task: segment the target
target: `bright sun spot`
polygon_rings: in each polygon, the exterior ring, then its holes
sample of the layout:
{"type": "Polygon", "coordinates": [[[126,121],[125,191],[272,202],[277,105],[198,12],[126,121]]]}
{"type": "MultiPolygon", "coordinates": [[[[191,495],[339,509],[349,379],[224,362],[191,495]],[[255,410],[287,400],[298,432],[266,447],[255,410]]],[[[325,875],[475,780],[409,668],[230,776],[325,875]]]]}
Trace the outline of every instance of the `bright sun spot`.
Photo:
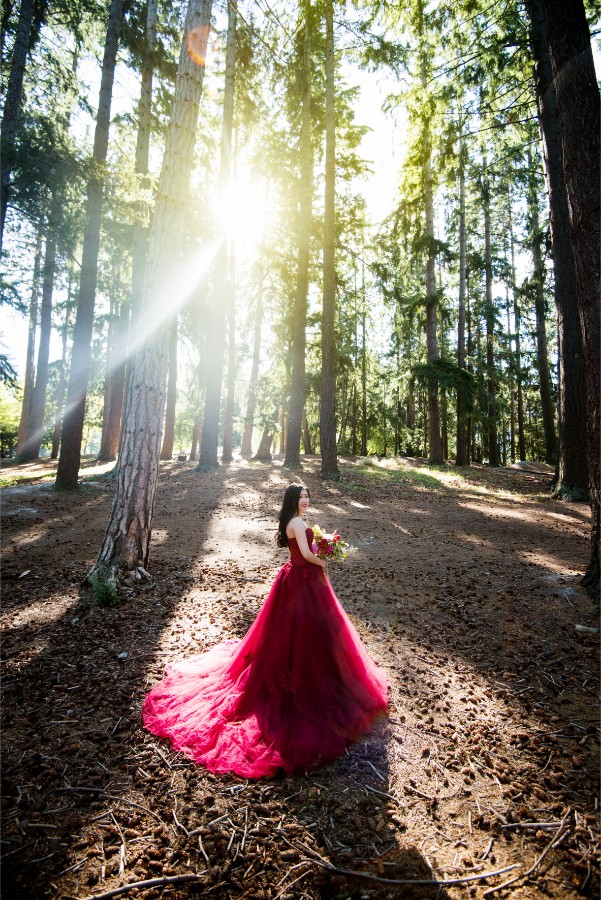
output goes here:
{"type": "Polygon", "coordinates": [[[236,180],[232,182],[225,194],[225,198],[221,201],[220,216],[222,224],[232,238],[253,243],[257,243],[262,240],[267,210],[265,185],[259,182],[246,180],[239,176],[236,180]]]}

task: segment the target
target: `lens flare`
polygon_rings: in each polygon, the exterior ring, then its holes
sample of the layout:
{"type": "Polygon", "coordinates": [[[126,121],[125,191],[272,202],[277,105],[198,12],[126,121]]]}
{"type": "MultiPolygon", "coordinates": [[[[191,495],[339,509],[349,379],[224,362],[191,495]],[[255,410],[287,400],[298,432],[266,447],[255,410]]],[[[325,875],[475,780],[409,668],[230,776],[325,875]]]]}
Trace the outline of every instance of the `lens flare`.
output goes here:
{"type": "Polygon", "coordinates": [[[205,62],[210,29],[208,25],[206,26],[198,26],[190,30],[185,37],[186,50],[191,60],[199,66],[204,67],[205,62]]]}

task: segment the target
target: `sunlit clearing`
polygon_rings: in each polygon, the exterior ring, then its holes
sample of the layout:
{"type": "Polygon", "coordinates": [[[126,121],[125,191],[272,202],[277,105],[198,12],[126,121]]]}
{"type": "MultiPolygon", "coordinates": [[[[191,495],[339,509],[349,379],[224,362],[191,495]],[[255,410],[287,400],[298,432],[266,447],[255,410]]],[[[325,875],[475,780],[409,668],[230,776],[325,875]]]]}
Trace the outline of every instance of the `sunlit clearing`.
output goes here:
{"type": "Polygon", "coordinates": [[[516,551],[516,557],[523,562],[529,564],[533,564],[542,569],[546,569],[550,573],[563,576],[569,576],[575,574],[583,574],[583,570],[578,570],[571,568],[567,562],[556,557],[545,553],[542,550],[536,549],[531,551],[527,550],[521,551],[516,551]]]}
{"type": "Polygon", "coordinates": [[[2,621],[8,630],[12,628],[20,628],[29,624],[45,625],[59,619],[66,614],[70,607],[75,607],[80,600],[77,596],[56,598],[50,605],[45,599],[39,603],[35,603],[22,609],[5,611],[2,616],[2,621]]]}
{"type": "Polygon", "coordinates": [[[233,239],[256,243],[260,242],[263,236],[265,224],[267,207],[265,186],[260,183],[238,177],[229,187],[220,201],[219,218],[226,233],[233,239]]]}

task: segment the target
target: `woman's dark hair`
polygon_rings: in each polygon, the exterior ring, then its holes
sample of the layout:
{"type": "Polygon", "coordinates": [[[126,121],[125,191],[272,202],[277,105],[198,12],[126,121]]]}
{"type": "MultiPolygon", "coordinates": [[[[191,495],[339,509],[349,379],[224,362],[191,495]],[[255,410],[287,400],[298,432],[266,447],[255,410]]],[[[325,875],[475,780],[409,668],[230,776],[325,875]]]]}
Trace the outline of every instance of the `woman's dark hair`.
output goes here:
{"type": "Polygon", "coordinates": [[[276,542],[278,546],[283,548],[288,546],[288,538],[286,534],[286,529],[288,524],[298,513],[298,505],[302,491],[306,490],[310,497],[309,489],[303,484],[299,483],[292,483],[286,488],[281,509],[278,518],[278,529],[276,538],[276,542]]]}

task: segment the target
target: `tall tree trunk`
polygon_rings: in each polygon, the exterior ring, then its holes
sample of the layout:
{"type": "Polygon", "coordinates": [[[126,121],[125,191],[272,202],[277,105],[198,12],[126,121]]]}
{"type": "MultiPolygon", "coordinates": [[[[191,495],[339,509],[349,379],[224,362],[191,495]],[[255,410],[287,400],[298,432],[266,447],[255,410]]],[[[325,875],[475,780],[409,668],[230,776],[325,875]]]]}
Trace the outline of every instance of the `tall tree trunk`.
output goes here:
{"type": "Polygon", "coordinates": [[[510,462],[515,464],[516,458],[516,454],[515,431],[516,427],[515,410],[515,360],[513,348],[513,335],[511,321],[511,308],[510,299],[509,286],[506,282],[506,313],[507,333],[509,349],[508,350],[508,370],[510,405],[510,462]]]}
{"type": "Polygon", "coordinates": [[[443,387],[440,392],[441,431],[441,437],[443,460],[448,459],[448,409],[446,391],[443,387]]]}
{"type": "Polygon", "coordinates": [[[130,303],[122,303],[117,328],[117,351],[114,370],[111,382],[110,407],[110,418],[107,439],[107,455],[109,460],[115,460],[118,454],[125,396],[126,365],[128,348],[130,313],[130,303]]]}
{"type": "Polygon", "coordinates": [[[280,411],[276,408],[273,413],[272,417],[266,421],[264,427],[261,439],[256,453],[253,459],[257,461],[272,461],[271,448],[276,430],[276,424],[280,411]]]}
{"type": "Polygon", "coordinates": [[[348,417],[349,398],[348,379],[346,376],[343,380],[340,403],[340,428],[338,438],[338,446],[343,447],[346,443],[346,432],[348,417]]]}
{"type": "Polygon", "coordinates": [[[601,368],[600,273],[601,242],[600,235],[600,101],[591,48],[589,31],[582,0],[542,0],[547,26],[547,37],[556,91],[564,175],[567,192],[585,362],[587,425],[587,448],[592,515],[591,556],[584,582],[593,595],[599,595],[600,575],[601,503],[600,469],[601,407],[600,388],[601,368]]]}
{"type": "MultiPolygon", "coordinates": [[[[114,581],[117,571],[147,564],[149,552],[154,502],[158,475],[168,358],[168,329],[158,327],[145,344],[136,350],[132,358],[116,481],[116,490],[110,519],[98,559],[89,578],[114,581]]],[[[156,208],[151,232],[140,314],[148,321],[161,322],[161,311],[178,269],[181,249],[180,230],[182,205],[188,197],[199,105],[203,82],[205,59],[211,19],[211,0],[189,0],[174,97],[159,182],[156,208]]]]}
{"type": "Polygon", "coordinates": [[[408,383],[406,403],[406,408],[407,428],[411,431],[413,431],[415,427],[415,381],[413,377],[411,377],[408,383]]]}
{"type": "Polygon", "coordinates": [[[550,56],[545,16],[541,0],[528,0],[527,5],[531,20],[530,40],[535,66],[535,83],[549,201],[555,296],[558,319],[558,440],[559,448],[558,475],[553,494],[561,498],[582,500],[589,498],[588,460],[582,449],[586,444],[586,401],[582,386],[586,381],[583,346],[578,306],[578,293],[571,237],[569,210],[562,161],[562,146],[556,95],[550,56]]]}
{"type": "MultiPolygon", "coordinates": [[[[419,24],[418,28],[420,77],[423,93],[421,136],[423,158],[422,177],[425,220],[425,236],[427,243],[426,276],[426,332],[427,360],[429,364],[434,364],[439,357],[437,339],[437,308],[438,302],[436,286],[436,264],[432,162],[431,122],[427,99],[427,87],[430,75],[430,65],[427,47],[425,45],[425,34],[423,0],[419,0],[418,7],[419,24]]],[[[429,439],[429,463],[439,464],[443,462],[438,389],[438,384],[434,374],[428,375],[428,417],[429,439]]]]}
{"type": "Polygon", "coordinates": [[[335,144],[336,133],[335,110],[335,64],[333,0],[326,0],[325,9],[326,35],[325,58],[325,135],[326,139],[325,154],[325,187],[323,261],[323,283],[321,384],[320,393],[320,428],[321,474],[327,476],[338,476],[336,436],[336,338],[335,331],[336,297],[336,261],[335,257],[336,239],[335,178],[336,155],[335,144]]]}
{"type": "Polygon", "coordinates": [[[367,456],[367,356],[366,335],[365,284],[363,276],[361,316],[361,332],[362,336],[361,359],[361,377],[362,399],[361,430],[361,456],[367,456]]]}
{"type": "MultiPolygon", "coordinates": [[[[466,319],[467,341],[466,351],[467,361],[467,371],[473,376],[473,348],[472,325],[472,317],[470,305],[470,294],[469,271],[466,271],[466,319]]],[[[467,465],[469,465],[474,457],[473,450],[473,416],[469,414],[466,420],[466,453],[467,465]]]]}
{"type": "Polygon", "coordinates": [[[27,55],[29,48],[33,24],[34,0],[21,0],[10,71],[4,102],[1,136],[2,171],[0,175],[0,256],[2,252],[4,228],[9,199],[13,152],[23,92],[23,84],[27,55]]]}
{"type": "Polygon", "coordinates": [[[178,337],[178,318],[176,313],[170,322],[169,337],[168,360],[168,378],[163,438],[160,456],[160,460],[171,460],[173,456],[175,433],[175,424],[177,393],[177,359],[178,337]]]}
{"type": "Polygon", "coordinates": [[[271,452],[271,447],[274,435],[274,431],[270,425],[266,424],[264,428],[260,442],[255,455],[253,459],[257,461],[271,461],[272,457],[271,452]]]}
{"type": "MultiPolygon", "coordinates": [[[[494,338],[495,310],[493,298],[493,281],[491,235],[490,188],[488,176],[485,174],[482,193],[484,220],[485,253],[486,329],[486,360],[487,382],[487,418],[488,456],[489,466],[499,467],[499,453],[497,431],[497,418],[496,379],[494,356],[494,338]]],[[[483,156],[483,168],[486,172],[487,164],[486,152],[483,156]]]]}
{"type": "Polygon", "coordinates": [[[152,111],[152,98],[156,45],[158,5],[158,0],[147,0],[147,9],[145,33],[145,42],[141,73],[141,88],[138,106],[138,126],[136,144],[135,171],[138,178],[138,199],[136,205],[136,214],[133,225],[132,252],[132,278],[131,309],[132,321],[137,322],[139,306],[144,284],[144,274],[148,244],[149,229],[148,200],[147,196],[150,190],[150,182],[148,177],[152,111]]]}
{"type": "Polygon", "coordinates": [[[289,405],[287,423],[286,447],[284,465],[296,468],[300,466],[301,423],[305,400],[305,359],[307,304],[311,228],[312,224],[313,156],[311,140],[311,17],[312,13],[310,0],[304,0],[304,24],[302,86],[302,114],[299,155],[300,161],[299,203],[297,233],[297,270],[296,291],[292,319],[292,362],[289,405]]]}
{"type": "Polygon", "coordinates": [[[194,420],[192,436],[190,455],[189,457],[190,461],[196,461],[198,446],[200,440],[202,421],[201,413],[199,411],[195,416],[194,420]]]}
{"type": "Polygon", "coordinates": [[[53,459],[57,459],[59,455],[60,442],[62,425],[64,397],[65,393],[68,368],[68,341],[69,323],[72,306],[72,284],[73,280],[71,267],[70,269],[65,310],[65,319],[61,330],[62,348],[59,378],[56,397],[56,412],[51,457],[53,459]]]}
{"type": "MultiPolygon", "coordinates": [[[[434,227],[433,188],[432,182],[429,123],[426,127],[425,144],[427,148],[424,167],[424,192],[426,223],[426,234],[429,239],[428,255],[426,265],[426,335],[428,363],[434,363],[439,357],[437,342],[437,300],[435,270],[434,227]]],[[[429,463],[439,464],[443,462],[443,455],[439,406],[438,385],[432,374],[428,380],[429,463]]]]}
{"type": "Polygon", "coordinates": [[[515,364],[517,403],[518,431],[518,443],[519,459],[525,462],[526,458],[523,393],[523,375],[521,361],[521,312],[519,303],[516,277],[515,254],[515,247],[513,229],[513,220],[511,206],[508,207],[511,262],[511,279],[515,333],[515,364]]]}
{"type": "Polygon", "coordinates": [[[20,462],[32,460],[39,457],[43,437],[49,367],[49,357],[52,326],[52,309],[56,258],[55,215],[51,214],[46,239],[45,256],[43,270],[42,297],[40,323],[40,338],[36,370],[35,384],[31,397],[30,413],[25,441],[21,452],[16,461],[20,462]]]}
{"type": "Polygon", "coordinates": [[[103,404],[102,423],[100,447],[97,459],[101,461],[108,461],[106,445],[110,416],[111,385],[113,374],[113,369],[117,354],[116,345],[116,336],[117,332],[116,321],[116,311],[118,303],[115,298],[116,293],[115,286],[115,274],[113,270],[113,290],[110,302],[106,348],[105,375],[103,389],[103,404]]]}
{"type": "Polygon", "coordinates": [[[302,422],[302,432],[303,450],[305,455],[309,455],[314,452],[314,448],[312,447],[311,438],[306,411],[303,411],[302,422]]]}
{"type": "Polygon", "coordinates": [[[228,351],[227,386],[226,404],[224,415],[223,449],[222,454],[222,463],[230,463],[233,459],[233,425],[235,402],[236,364],[236,293],[235,270],[235,253],[233,247],[230,256],[230,276],[228,280],[227,304],[228,308],[228,351]]]}
{"type": "MultiPolygon", "coordinates": [[[[219,467],[218,455],[219,427],[225,343],[225,312],[227,305],[228,286],[227,281],[228,253],[227,241],[224,236],[216,261],[216,273],[210,315],[210,320],[206,392],[199,463],[198,470],[203,471],[219,467]]],[[[228,27],[226,49],[226,61],[219,178],[220,196],[225,198],[230,183],[235,87],[237,0],[228,0],[228,27]]]]}
{"type": "Polygon", "coordinates": [[[259,277],[258,289],[255,314],[253,352],[244,427],[241,449],[242,458],[249,458],[252,453],[252,439],[256,406],[256,397],[260,360],[261,336],[263,313],[263,295],[265,276],[265,267],[261,266],[259,277]]]}
{"type": "Polygon", "coordinates": [[[29,320],[23,395],[17,443],[16,455],[17,460],[22,453],[27,439],[27,428],[31,413],[31,401],[35,380],[35,348],[37,324],[42,251],[42,225],[39,226],[36,241],[29,320]]]}
{"type": "Polygon", "coordinates": [[[286,406],[284,402],[282,402],[279,407],[279,449],[278,451],[280,455],[285,454],[286,440],[287,429],[286,426],[287,421],[286,410],[286,406]]]}
{"type": "MultiPolygon", "coordinates": [[[[140,320],[140,308],[143,291],[150,227],[152,196],[151,182],[148,176],[151,131],[152,125],[152,100],[157,34],[158,0],[147,0],[145,32],[145,41],[142,56],[140,97],[138,103],[138,127],[136,139],[135,172],[137,176],[137,195],[132,232],[132,253],[131,298],[129,309],[132,325],[131,332],[134,336],[143,332],[144,326],[140,320]]],[[[129,354],[133,348],[128,348],[126,360],[126,380],[130,378],[129,354]]],[[[124,402],[129,391],[125,388],[124,402]]]]}
{"type": "MultiPolygon", "coordinates": [[[[459,293],[458,316],[458,336],[457,353],[458,365],[459,369],[465,369],[465,322],[466,274],[467,268],[465,195],[465,149],[462,129],[459,152],[459,293]]],[[[461,466],[467,465],[467,446],[466,403],[463,391],[459,388],[457,392],[456,458],[456,465],[461,466]]]]}
{"type": "Polygon", "coordinates": [[[533,279],[536,332],[537,356],[543,424],[545,440],[545,460],[548,464],[555,465],[557,458],[557,440],[555,430],[549,361],[547,348],[545,299],[544,292],[544,263],[541,246],[543,238],[539,222],[538,200],[534,178],[534,174],[531,170],[532,164],[531,154],[528,153],[529,187],[528,203],[530,212],[533,265],[533,279]]]}
{"type": "Polygon", "coordinates": [[[122,15],[123,0],[111,0],[105,45],[93,150],[93,164],[88,183],[86,210],[86,224],[84,233],[79,293],[74,331],[66,412],[63,424],[61,453],[57,469],[56,488],[61,489],[73,489],[77,487],[89,373],[97,280],[104,183],[103,165],[107,155],[111,102],[120,26],[122,15]]]}

